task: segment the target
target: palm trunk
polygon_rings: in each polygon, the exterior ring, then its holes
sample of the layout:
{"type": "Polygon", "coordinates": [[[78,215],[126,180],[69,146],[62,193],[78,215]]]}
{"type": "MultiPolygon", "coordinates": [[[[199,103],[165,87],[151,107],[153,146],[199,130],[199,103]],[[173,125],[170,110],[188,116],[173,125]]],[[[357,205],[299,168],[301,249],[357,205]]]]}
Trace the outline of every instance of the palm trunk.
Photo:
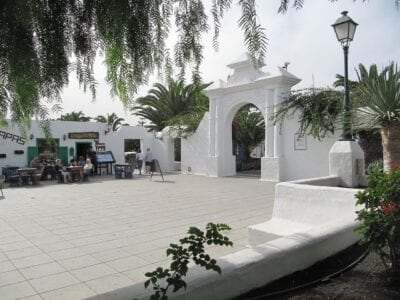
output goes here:
{"type": "Polygon", "coordinates": [[[392,123],[385,125],[384,124],[380,130],[380,132],[382,139],[383,153],[383,157],[384,171],[390,171],[393,163],[396,162],[400,163],[400,122],[395,122],[397,123],[392,123]]]}

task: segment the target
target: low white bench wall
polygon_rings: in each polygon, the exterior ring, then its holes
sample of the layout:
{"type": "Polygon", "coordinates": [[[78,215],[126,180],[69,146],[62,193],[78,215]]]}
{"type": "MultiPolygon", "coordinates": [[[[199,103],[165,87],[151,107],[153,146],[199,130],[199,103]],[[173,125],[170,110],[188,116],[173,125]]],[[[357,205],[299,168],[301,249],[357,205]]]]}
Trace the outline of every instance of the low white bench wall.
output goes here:
{"type": "Polygon", "coordinates": [[[248,229],[249,245],[254,246],[281,237],[300,232],[304,232],[314,227],[332,223],[339,224],[349,221],[354,221],[356,217],[356,201],[354,195],[360,190],[349,188],[344,188],[333,186],[338,183],[338,178],[333,176],[290,182],[284,182],[276,185],[274,206],[271,220],[260,224],[249,226],[248,229]]]}

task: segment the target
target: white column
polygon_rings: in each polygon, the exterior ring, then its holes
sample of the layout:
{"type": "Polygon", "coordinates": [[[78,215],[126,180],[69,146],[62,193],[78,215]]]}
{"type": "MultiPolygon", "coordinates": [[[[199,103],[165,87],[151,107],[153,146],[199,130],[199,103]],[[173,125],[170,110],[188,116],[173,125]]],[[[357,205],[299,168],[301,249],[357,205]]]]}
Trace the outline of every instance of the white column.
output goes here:
{"type": "MultiPolygon", "coordinates": [[[[282,137],[280,133],[280,132],[283,128],[283,124],[277,124],[277,126],[274,126],[274,157],[281,157],[282,155],[282,137]]],[[[283,93],[283,89],[281,88],[275,88],[274,91],[274,113],[276,113],[279,108],[282,101],[283,93]]]]}
{"type": "Polygon", "coordinates": [[[218,103],[216,103],[215,122],[215,156],[219,156],[222,154],[223,148],[224,138],[222,133],[223,129],[223,125],[222,123],[223,121],[222,117],[223,105],[222,101],[218,101],[218,103]]]}
{"type": "Polygon", "coordinates": [[[265,96],[266,98],[264,103],[266,104],[264,113],[265,119],[265,157],[274,157],[274,147],[275,143],[274,138],[274,127],[272,118],[274,111],[274,90],[270,89],[266,91],[265,96]]]}
{"type": "Polygon", "coordinates": [[[211,157],[215,156],[215,149],[216,129],[216,98],[212,98],[210,99],[209,108],[209,139],[210,143],[209,146],[209,151],[208,156],[211,157]]]}

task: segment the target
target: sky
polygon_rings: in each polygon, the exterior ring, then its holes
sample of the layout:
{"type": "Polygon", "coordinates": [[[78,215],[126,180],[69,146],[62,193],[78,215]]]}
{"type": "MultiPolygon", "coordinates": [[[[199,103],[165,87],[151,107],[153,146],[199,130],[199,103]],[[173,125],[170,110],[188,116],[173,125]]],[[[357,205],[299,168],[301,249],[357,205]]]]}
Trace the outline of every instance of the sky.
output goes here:
{"type": "MultiPolygon", "coordinates": [[[[293,88],[324,87],[332,86],[336,74],[343,74],[343,51],[331,26],[341,15],[342,11],[347,10],[350,17],[359,24],[349,51],[349,79],[356,79],[355,68],[361,63],[368,67],[372,64],[377,64],[380,68],[392,61],[400,63],[400,10],[396,8],[394,0],[374,0],[364,1],[339,0],[333,3],[327,0],[306,0],[303,8],[299,10],[290,9],[284,14],[277,14],[280,0],[256,0],[259,21],[264,28],[268,39],[268,49],[266,57],[264,71],[280,66],[289,61],[288,71],[300,78],[301,82],[293,88]]],[[[225,66],[240,57],[246,50],[242,33],[237,24],[240,14],[240,7],[233,3],[231,9],[225,14],[219,40],[219,52],[215,51],[212,45],[212,25],[210,32],[202,37],[204,48],[204,58],[201,68],[202,76],[205,83],[221,79],[225,80],[233,71],[225,66]]],[[[70,74],[70,84],[64,91],[62,95],[63,114],[73,111],[82,111],[87,116],[105,115],[114,112],[131,125],[137,125],[138,120],[129,111],[125,111],[122,104],[118,98],[113,99],[110,93],[110,87],[105,80],[106,70],[101,57],[96,60],[95,69],[95,77],[98,82],[96,100],[92,101],[90,92],[84,93],[78,84],[74,74],[70,74]]],[[[154,83],[161,81],[154,75],[147,85],[141,87],[136,96],[144,96],[154,83]]],[[[210,7],[209,0],[203,0],[209,12],[210,7]]],[[[174,36],[171,32],[170,45],[174,40],[174,36]]],[[[50,115],[57,118],[60,113],[50,115]]]]}

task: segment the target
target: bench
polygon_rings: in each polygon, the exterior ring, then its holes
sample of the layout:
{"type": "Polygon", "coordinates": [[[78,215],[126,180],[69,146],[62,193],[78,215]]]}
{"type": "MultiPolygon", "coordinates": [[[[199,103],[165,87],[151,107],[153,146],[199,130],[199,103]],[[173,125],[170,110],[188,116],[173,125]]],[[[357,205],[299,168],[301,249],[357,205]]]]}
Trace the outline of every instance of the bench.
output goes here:
{"type": "Polygon", "coordinates": [[[356,205],[355,194],[360,190],[349,188],[340,188],[336,186],[338,183],[338,177],[331,176],[314,179],[309,179],[290,182],[284,182],[276,185],[275,194],[275,199],[272,217],[269,221],[254,225],[248,227],[249,246],[253,246],[279,238],[298,233],[303,233],[320,226],[327,225],[335,226],[335,224],[341,225],[348,222],[353,222],[356,218],[356,205]]]}

